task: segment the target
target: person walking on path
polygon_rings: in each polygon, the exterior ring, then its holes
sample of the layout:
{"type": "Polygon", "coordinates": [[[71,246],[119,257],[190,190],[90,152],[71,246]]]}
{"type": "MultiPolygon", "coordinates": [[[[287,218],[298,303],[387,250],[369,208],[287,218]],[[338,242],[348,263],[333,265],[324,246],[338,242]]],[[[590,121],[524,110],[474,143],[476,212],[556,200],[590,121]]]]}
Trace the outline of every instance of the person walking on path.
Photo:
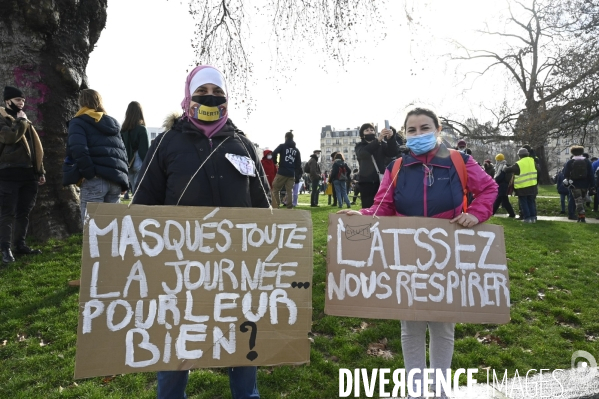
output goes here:
{"type": "MultiPolygon", "coordinates": [[[[489,219],[492,214],[493,203],[497,195],[497,184],[469,155],[456,153],[460,158],[461,165],[454,165],[450,151],[440,141],[441,126],[435,113],[427,109],[417,108],[408,112],[405,122],[407,145],[410,151],[384,169],[384,176],[372,206],[360,211],[344,210],[337,212],[352,215],[399,216],[416,216],[449,219],[450,223],[456,223],[467,228],[472,227],[489,219]],[[465,168],[467,173],[467,191],[474,193],[474,199],[465,212],[464,191],[458,173],[457,167],[465,168]],[[393,166],[395,162],[402,162],[401,167],[392,176],[393,166]]],[[[429,351],[430,367],[436,371],[430,376],[436,385],[435,374],[439,371],[444,372],[451,367],[454,345],[454,334],[455,322],[413,321],[401,320],[401,339],[406,375],[416,368],[421,372],[414,372],[413,387],[414,391],[424,394],[426,387],[422,370],[426,369],[426,337],[428,328],[430,340],[429,351]]],[[[447,398],[442,388],[433,385],[437,397],[447,398]]]]}
{"type": "Polygon", "coordinates": [[[513,174],[504,172],[507,166],[505,158],[503,154],[500,153],[495,156],[496,162],[494,179],[498,186],[498,194],[493,206],[493,214],[496,213],[500,205],[507,211],[510,218],[515,218],[515,212],[509,200],[509,193],[508,191],[513,174]]]}
{"type": "MultiPolygon", "coordinates": [[[[183,116],[174,118],[167,126],[167,130],[153,141],[141,170],[141,178],[132,204],[226,207],[269,208],[269,186],[252,142],[236,127],[228,116],[228,95],[227,86],[221,72],[211,66],[201,65],[190,72],[185,83],[184,98],[181,104],[184,112],[183,116]]],[[[188,361],[180,359],[177,371],[158,371],[158,399],[184,399],[189,376],[188,361]]],[[[256,367],[229,367],[228,372],[232,399],[259,399],[256,367]]]]}
{"type": "Polygon", "coordinates": [[[46,183],[43,162],[44,151],[38,135],[33,125],[28,119],[23,109],[25,104],[25,97],[20,89],[10,86],[5,86],[3,94],[5,108],[0,106],[0,242],[2,254],[2,262],[6,264],[15,262],[10,243],[14,244],[14,254],[41,254],[41,250],[33,249],[26,245],[26,237],[29,224],[29,215],[35,204],[38,187],[46,183]]]}
{"type": "Polygon", "coordinates": [[[560,214],[566,214],[566,198],[568,197],[569,193],[568,187],[563,185],[564,177],[563,167],[559,172],[556,177],[556,181],[557,191],[559,193],[560,197],[560,201],[561,209],[560,214]]]}
{"type": "Polygon", "coordinates": [[[355,147],[355,151],[359,166],[359,181],[362,206],[364,208],[368,208],[372,206],[381,181],[381,177],[385,169],[384,161],[385,157],[394,157],[398,154],[397,142],[393,135],[393,131],[389,129],[383,129],[377,139],[374,127],[371,123],[365,123],[360,127],[359,132],[361,140],[355,147]]]}
{"type": "Polygon", "coordinates": [[[579,223],[586,223],[585,212],[585,200],[588,190],[594,188],[595,183],[592,165],[589,159],[583,156],[584,150],[582,146],[575,145],[570,148],[572,159],[568,160],[564,167],[564,177],[563,184],[569,188],[569,200],[568,204],[569,218],[573,220],[575,217],[579,223]]]}
{"type": "Polygon", "coordinates": [[[338,207],[342,208],[343,206],[344,201],[347,207],[347,208],[351,208],[350,201],[347,192],[347,183],[351,178],[351,170],[349,166],[345,163],[342,153],[337,153],[335,157],[335,161],[333,164],[331,174],[331,179],[336,190],[337,199],[338,207]]]}
{"type": "MultiPolygon", "coordinates": [[[[138,174],[149,147],[149,142],[147,130],[145,126],[145,121],[141,105],[136,101],[132,101],[128,106],[123,124],[121,130],[121,134],[127,153],[129,171],[128,176],[131,193],[134,194],[138,181],[138,174]]],[[[129,192],[127,192],[124,199],[128,199],[129,192]]]]}
{"type": "Polygon", "coordinates": [[[285,187],[286,197],[286,205],[288,209],[293,209],[292,197],[293,187],[295,183],[295,176],[297,170],[301,170],[301,155],[295,144],[292,131],[285,133],[285,142],[277,147],[273,152],[273,160],[276,166],[278,163],[278,169],[277,174],[272,184],[272,206],[278,209],[280,201],[279,195],[283,187],[285,187]]]}
{"type": "Polygon", "coordinates": [[[518,197],[519,205],[523,215],[521,220],[525,223],[535,223],[537,215],[536,204],[535,199],[538,193],[537,180],[537,171],[534,159],[529,156],[529,151],[525,148],[520,148],[518,152],[519,160],[513,165],[504,169],[506,173],[514,173],[514,187],[515,193],[518,197]]]}
{"type": "Polygon", "coordinates": [[[319,205],[320,182],[321,178],[321,170],[318,162],[320,157],[321,151],[316,149],[311,156],[307,164],[306,168],[308,172],[311,183],[311,207],[318,207],[319,205]]]}

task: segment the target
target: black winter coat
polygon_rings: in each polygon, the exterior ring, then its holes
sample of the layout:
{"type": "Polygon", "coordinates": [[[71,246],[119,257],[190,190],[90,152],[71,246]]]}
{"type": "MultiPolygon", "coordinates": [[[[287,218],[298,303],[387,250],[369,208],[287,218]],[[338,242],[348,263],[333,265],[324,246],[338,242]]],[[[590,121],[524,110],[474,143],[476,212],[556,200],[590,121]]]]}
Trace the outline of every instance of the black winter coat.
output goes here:
{"type": "Polygon", "coordinates": [[[345,162],[336,160],[333,164],[331,172],[331,181],[339,180],[338,177],[340,167],[345,167],[346,181],[350,181],[351,179],[351,170],[350,168],[345,162]]]}
{"type": "Polygon", "coordinates": [[[233,207],[269,207],[269,185],[260,161],[257,156],[253,145],[241,131],[237,130],[230,119],[218,133],[208,138],[188,121],[179,119],[170,130],[158,136],[152,143],[140,171],[140,180],[133,200],[134,204],[157,205],[216,206],[233,207]],[[224,155],[233,154],[251,158],[256,168],[256,176],[247,176],[238,171],[235,167],[224,155]],[[189,181],[189,185],[181,198],[181,196],[189,181]]]}
{"type": "MultiPolygon", "coordinates": [[[[587,189],[595,186],[594,175],[593,171],[592,164],[589,159],[584,159],[587,169],[587,173],[585,178],[579,179],[573,179],[573,187],[580,189],[587,189]]],[[[571,174],[572,166],[574,159],[569,159],[566,163],[563,170],[564,172],[564,178],[571,179],[570,174],[571,174]]]]}
{"type": "MultiPolygon", "coordinates": [[[[84,114],[71,120],[68,125],[68,134],[67,155],[76,165],[82,177],[89,180],[97,176],[120,185],[123,191],[128,190],[128,160],[125,147],[120,134],[120,125],[115,119],[107,115],[103,115],[99,122],[84,114]]],[[[63,184],[74,184],[78,181],[70,181],[63,184]]]]}
{"type": "Polygon", "coordinates": [[[384,174],[386,166],[385,163],[385,157],[389,158],[396,157],[398,153],[398,146],[394,135],[387,143],[382,141],[380,142],[376,139],[369,143],[364,140],[356,144],[355,149],[356,156],[359,163],[359,182],[380,183],[376,168],[375,168],[371,157],[374,156],[380,173],[384,174]]]}
{"type": "Polygon", "coordinates": [[[272,152],[273,160],[278,167],[277,174],[288,177],[297,177],[297,171],[301,171],[301,156],[299,151],[296,147],[294,140],[287,140],[282,144],[280,145],[272,152]]]}
{"type": "Polygon", "coordinates": [[[508,191],[510,181],[512,180],[513,174],[514,173],[506,173],[505,168],[504,168],[497,177],[493,178],[498,185],[498,196],[506,196],[508,191]]]}

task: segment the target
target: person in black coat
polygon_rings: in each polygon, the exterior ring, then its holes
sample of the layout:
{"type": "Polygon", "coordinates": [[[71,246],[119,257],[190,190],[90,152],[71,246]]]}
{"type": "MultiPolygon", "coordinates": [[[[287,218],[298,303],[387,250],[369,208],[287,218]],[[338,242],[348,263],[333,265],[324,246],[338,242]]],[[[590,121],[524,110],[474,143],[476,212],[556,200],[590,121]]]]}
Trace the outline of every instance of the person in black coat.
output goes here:
{"type": "Polygon", "coordinates": [[[26,245],[26,239],[29,222],[29,215],[35,204],[39,186],[45,184],[45,171],[43,165],[44,152],[38,135],[33,125],[24,113],[25,99],[23,92],[16,87],[6,86],[3,93],[4,107],[0,107],[0,244],[3,263],[11,263],[15,261],[11,247],[13,243],[15,254],[41,254],[41,250],[33,249],[26,245]]]}
{"type": "Polygon", "coordinates": [[[335,156],[335,160],[332,167],[331,174],[331,181],[336,190],[337,201],[339,208],[343,208],[343,202],[346,202],[347,208],[351,207],[349,198],[347,192],[347,182],[351,180],[351,170],[349,166],[345,163],[344,158],[342,153],[337,153],[335,156]]]}
{"type": "Polygon", "coordinates": [[[359,134],[362,140],[355,146],[356,157],[359,164],[359,177],[358,181],[360,186],[362,208],[370,208],[374,202],[374,198],[378,190],[380,183],[380,176],[384,173],[386,166],[384,163],[385,157],[392,157],[396,156],[398,151],[397,142],[393,136],[393,132],[389,129],[383,129],[380,136],[377,138],[375,133],[374,126],[369,123],[365,123],[360,127],[359,134]]]}
{"type": "Polygon", "coordinates": [[[87,202],[98,202],[119,203],[120,195],[128,190],[128,160],[126,150],[120,134],[120,126],[117,120],[106,114],[100,94],[94,90],[84,89],[81,93],[79,99],[80,110],[68,124],[67,158],[73,162],[78,173],[70,175],[62,181],[64,185],[81,183],[80,199],[81,221],[85,220],[87,202]]]}
{"type": "Polygon", "coordinates": [[[566,212],[566,205],[565,201],[569,194],[569,191],[567,187],[563,185],[564,176],[564,172],[563,167],[557,174],[555,178],[556,182],[557,190],[560,195],[561,214],[565,214],[566,212]]]}
{"type": "Polygon", "coordinates": [[[278,167],[277,173],[272,184],[272,203],[275,208],[279,208],[279,193],[284,187],[286,194],[286,205],[288,209],[293,208],[293,202],[292,197],[293,188],[296,182],[296,175],[301,172],[301,155],[295,144],[292,131],[285,133],[285,142],[277,147],[272,153],[273,161],[278,167]]]}
{"type": "Polygon", "coordinates": [[[579,221],[577,222],[586,223],[585,213],[585,201],[588,190],[594,188],[595,184],[593,169],[590,160],[583,155],[585,147],[574,145],[569,149],[573,159],[568,160],[564,167],[564,177],[563,184],[569,188],[568,210],[569,215],[569,219],[579,221]]]}
{"type": "MultiPolygon", "coordinates": [[[[201,65],[192,70],[186,81],[184,99],[181,104],[185,114],[181,117],[171,118],[164,127],[168,130],[154,140],[141,168],[138,186],[132,200],[132,204],[155,205],[176,205],[222,207],[244,207],[269,208],[269,185],[261,163],[252,144],[228,117],[228,101],[226,85],[223,75],[213,67],[201,65]]],[[[256,367],[237,367],[228,369],[233,399],[244,398],[250,399],[259,398],[256,367]]],[[[188,370],[175,371],[162,371],[158,373],[158,399],[184,397],[188,378],[188,370]]],[[[181,361],[181,367],[185,368],[185,361],[181,361]]]]}
{"type": "Polygon", "coordinates": [[[512,173],[506,173],[505,169],[507,166],[504,155],[500,153],[495,158],[497,162],[494,169],[495,171],[494,179],[498,186],[498,194],[493,206],[493,214],[496,213],[500,205],[508,212],[510,218],[515,218],[515,212],[509,200],[508,191],[513,175],[512,173]]]}

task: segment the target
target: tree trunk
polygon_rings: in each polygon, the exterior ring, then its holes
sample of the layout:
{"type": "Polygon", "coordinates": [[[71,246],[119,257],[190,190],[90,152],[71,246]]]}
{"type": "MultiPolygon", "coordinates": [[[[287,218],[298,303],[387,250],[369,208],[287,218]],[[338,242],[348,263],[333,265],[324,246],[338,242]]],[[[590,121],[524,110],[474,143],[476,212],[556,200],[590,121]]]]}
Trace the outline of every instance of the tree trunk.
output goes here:
{"type": "Polygon", "coordinates": [[[26,99],[25,111],[40,135],[45,154],[44,159],[47,183],[39,189],[36,205],[30,216],[29,235],[40,239],[63,238],[81,230],[78,194],[73,186],[62,187],[62,165],[65,155],[67,132],[66,122],[78,111],[77,99],[80,89],[88,87],[85,70],[91,53],[106,22],[107,0],[3,0],[0,7],[0,83],[18,87],[24,92],[26,99]]]}
{"type": "Polygon", "coordinates": [[[538,180],[539,178],[538,184],[542,184],[544,185],[551,184],[547,159],[547,156],[544,145],[534,147],[535,155],[539,158],[540,164],[540,172],[538,175],[538,180]]]}

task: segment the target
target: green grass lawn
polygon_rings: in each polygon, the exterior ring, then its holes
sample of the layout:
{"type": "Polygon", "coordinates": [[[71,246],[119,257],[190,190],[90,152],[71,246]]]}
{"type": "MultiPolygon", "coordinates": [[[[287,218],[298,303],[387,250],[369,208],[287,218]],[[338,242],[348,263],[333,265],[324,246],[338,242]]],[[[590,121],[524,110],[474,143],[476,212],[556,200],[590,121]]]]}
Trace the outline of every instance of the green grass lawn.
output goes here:
{"type": "MultiPolygon", "coordinates": [[[[596,225],[540,221],[533,225],[506,218],[492,218],[489,222],[504,226],[511,285],[512,321],[505,325],[457,324],[453,369],[479,367],[481,373],[476,377],[481,381],[486,380],[485,366],[500,371],[506,368],[512,376],[515,370],[569,368],[572,352],[585,349],[599,359],[599,274],[596,258],[599,229],[596,225]]],[[[74,381],[73,377],[77,324],[78,289],[67,287],[67,281],[79,277],[82,237],[78,235],[63,241],[49,241],[41,245],[44,255],[24,258],[9,266],[0,265],[0,398],[154,398],[156,394],[156,373],[141,373],[74,381]]],[[[399,321],[335,317],[324,315],[326,232],[329,213],[338,209],[323,205],[327,197],[321,196],[321,208],[299,207],[312,211],[314,230],[313,316],[311,364],[302,366],[260,367],[258,378],[262,398],[334,398],[338,396],[338,368],[403,368],[399,321]],[[377,349],[380,356],[369,355],[369,347],[377,349]]],[[[221,368],[192,371],[187,391],[190,398],[230,398],[226,373],[221,368]]],[[[559,197],[553,186],[541,188],[540,195],[551,195],[557,197],[539,201],[539,215],[559,214],[559,197]]],[[[309,196],[301,195],[300,204],[309,204],[309,196]]]]}

